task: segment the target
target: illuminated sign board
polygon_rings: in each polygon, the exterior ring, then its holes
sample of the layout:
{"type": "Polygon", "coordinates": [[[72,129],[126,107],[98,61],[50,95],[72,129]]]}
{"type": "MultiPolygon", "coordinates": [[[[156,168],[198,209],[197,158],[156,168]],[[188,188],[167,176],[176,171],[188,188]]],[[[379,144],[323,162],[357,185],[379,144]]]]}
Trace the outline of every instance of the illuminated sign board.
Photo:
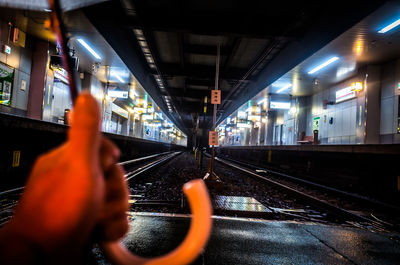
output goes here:
{"type": "Polygon", "coordinates": [[[142,115],[142,120],[153,120],[153,115],[152,115],[146,114],[148,115],[142,115]]]}
{"type": "Polygon", "coordinates": [[[313,130],[319,130],[320,128],[320,117],[314,117],[313,120],[313,130]]]}
{"type": "Polygon", "coordinates": [[[58,68],[60,69],[55,69],[54,72],[54,78],[55,78],[67,84],[69,83],[68,80],[68,74],[66,70],[62,68],[58,68]]]}
{"type": "Polygon", "coordinates": [[[113,103],[112,103],[111,107],[112,111],[113,112],[127,119],[128,117],[128,111],[127,111],[113,103]]]}
{"type": "Polygon", "coordinates": [[[4,45],[3,52],[7,54],[11,54],[11,47],[7,45],[4,45]]]}
{"type": "Polygon", "coordinates": [[[336,92],[336,103],[342,102],[346,100],[351,99],[356,97],[356,92],[352,90],[352,87],[351,86],[344,88],[337,91],[336,92]]]}
{"type": "Polygon", "coordinates": [[[240,119],[246,119],[247,113],[242,111],[238,111],[237,117],[240,119]]]}
{"type": "Polygon", "coordinates": [[[257,115],[248,115],[248,120],[255,121],[260,121],[261,120],[261,116],[257,115]]]}
{"type": "Polygon", "coordinates": [[[128,91],[113,90],[109,90],[107,94],[109,97],[116,98],[128,98],[128,93],[129,95],[128,91]]]}
{"type": "Polygon", "coordinates": [[[290,109],[291,104],[289,103],[291,102],[285,102],[271,101],[270,104],[270,108],[273,109],[290,109]]]}

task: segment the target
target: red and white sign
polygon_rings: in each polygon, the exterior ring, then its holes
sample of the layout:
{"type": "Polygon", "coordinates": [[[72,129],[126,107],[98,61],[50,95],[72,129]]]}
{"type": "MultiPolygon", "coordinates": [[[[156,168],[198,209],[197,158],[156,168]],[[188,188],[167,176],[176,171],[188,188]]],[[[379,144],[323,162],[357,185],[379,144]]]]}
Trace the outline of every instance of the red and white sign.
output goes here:
{"type": "Polygon", "coordinates": [[[60,69],[56,69],[54,72],[54,78],[56,78],[63,82],[67,84],[69,84],[68,79],[68,73],[65,69],[61,68],[60,69]]]}
{"type": "Polygon", "coordinates": [[[356,97],[356,92],[352,90],[352,87],[351,86],[344,88],[337,91],[336,92],[336,103],[338,103],[346,100],[351,99],[356,97]]]}

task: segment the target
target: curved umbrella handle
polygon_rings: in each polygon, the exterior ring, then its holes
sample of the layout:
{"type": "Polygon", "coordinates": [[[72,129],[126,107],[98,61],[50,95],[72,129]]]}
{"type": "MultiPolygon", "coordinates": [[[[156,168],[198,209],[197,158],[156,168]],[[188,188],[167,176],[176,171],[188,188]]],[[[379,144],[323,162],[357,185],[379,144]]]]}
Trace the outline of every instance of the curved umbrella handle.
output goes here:
{"type": "Polygon", "coordinates": [[[183,190],[189,201],[191,211],[193,216],[188,234],[180,246],[166,255],[154,258],[144,258],[134,255],[129,251],[119,242],[103,243],[102,247],[106,255],[113,265],[119,265],[169,265],[181,265],[188,264],[195,260],[196,258],[206,245],[211,231],[212,223],[211,217],[212,211],[211,203],[208,192],[203,180],[199,179],[188,182],[183,186],[183,190]]]}

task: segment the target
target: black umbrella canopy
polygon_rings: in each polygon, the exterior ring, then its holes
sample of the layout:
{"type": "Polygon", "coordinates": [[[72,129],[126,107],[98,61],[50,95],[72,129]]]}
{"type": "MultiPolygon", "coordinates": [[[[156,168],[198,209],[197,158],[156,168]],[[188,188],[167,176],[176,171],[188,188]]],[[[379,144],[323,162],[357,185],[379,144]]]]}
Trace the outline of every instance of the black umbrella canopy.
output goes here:
{"type": "MultiPolygon", "coordinates": [[[[0,0],[0,6],[7,7],[24,9],[33,10],[45,10],[49,8],[48,1],[46,0],[0,0]]],[[[95,4],[107,1],[109,0],[60,0],[60,4],[63,11],[68,11],[76,9],[95,4]]]]}

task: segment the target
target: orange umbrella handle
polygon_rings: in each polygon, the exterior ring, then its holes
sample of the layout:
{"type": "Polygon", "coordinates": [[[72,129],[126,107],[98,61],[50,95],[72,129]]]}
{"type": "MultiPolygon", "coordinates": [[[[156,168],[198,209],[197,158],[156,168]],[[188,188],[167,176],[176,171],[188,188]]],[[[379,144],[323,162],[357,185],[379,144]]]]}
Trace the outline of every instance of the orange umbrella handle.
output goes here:
{"type": "Polygon", "coordinates": [[[181,265],[188,264],[194,261],[199,254],[204,248],[208,240],[211,231],[212,223],[211,217],[212,211],[211,203],[208,192],[203,180],[198,179],[188,182],[183,186],[183,190],[189,201],[192,214],[193,215],[189,231],[186,237],[180,246],[164,256],[153,258],[144,258],[134,255],[129,251],[119,242],[103,243],[102,247],[106,255],[114,265],[137,265],[141,264],[152,265],[181,265]]]}

